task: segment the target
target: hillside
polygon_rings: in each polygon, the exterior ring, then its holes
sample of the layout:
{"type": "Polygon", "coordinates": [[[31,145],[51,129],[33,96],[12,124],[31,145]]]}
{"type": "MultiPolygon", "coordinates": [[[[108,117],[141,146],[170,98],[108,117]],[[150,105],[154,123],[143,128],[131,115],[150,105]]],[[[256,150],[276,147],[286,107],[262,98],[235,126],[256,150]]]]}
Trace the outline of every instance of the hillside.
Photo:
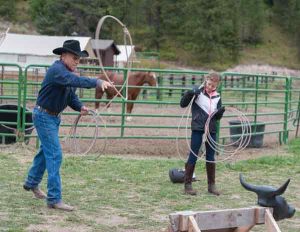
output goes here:
{"type": "Polygon", "coordinates": [[[294,69],[298,69],[300,67],[295,46],[290,40],[286,33],[284,33],[277,27],[273,25],[269,25],[264,28],[263,34],[263,44],[253,47],[247,47],[243,49],[242,55],[240,60],[240,64],[267,64],[276,66],[280,66],[294,69]]]}
{"type": "Polygon", "coordinates": [[[27,1],[17,1],[16,4],[16,12],[13,21],[9,21],[4,19],[0,17],[0,33],[5,32],[9,27],[9,31],[14,33],[27,34],[38,34],[32,22],[28,10],[29,12],[29,6],[27,1]]]}
{"type": "MultiPolygon", "coordinates": [[[[209,70],[213,69],[221,71],[228,71],[250,73],[265,73],[279,75],[300,76],[300,63],[297,57],[297,50],[294,43],[291,41],[289,36],[285,33],[276,25],[267,25],[263,31],[263,41],[260,45],[254,46],[243,46],[240,58],[238,63],[234,64],[218,63],[210,64],[213,66],[188,66],[180,64],[176,62],[161,61],[163,67],[175,68],[192,69],[209,70]]],[[[186,59],[192,58],[186,55],[186,59]]]]}
{"type": "MultiPolygon", "coordinates": [[[[280,27],[270,23],[265,25],[262,34],[262,43],[254,46],[249,45],[241,47],[241,50],[238,62],[234,63],[223,60],[222,62],[205,64],[199,63],[197,57],[191,55],[187,52],[180,50],[176,47],[170,47],[170,53],[176,53],[183,56],[184,64],[181,62],[177,62],[161,61],[161,68],[182,68],[195,69],[210,70],[212,69],[220,71],[229,70],[243,72],[268,73],[272,73],[292,75],[298,75],[298,72],[293,70],[300,69],[299,60],[297,57],[297,51],[296,44],[290,40],[292,38],[282,31],[280,27]]],[[[27,1],[17,1],[17,10],[14,22],[10,22],[0,18],[0,32],[4,32],[10,27],[10,32],[26,34],[38,34],[36,29],[31,21],[28,11],[28,5],[27,1]]],[[[133,36],[133,41],[136,45],[140,44],[135,43],[135,39],[133,36]]],[[[164,50],[163,53],[169,52],[168,50],[164,50]]],[[[173,43],[170,40],[170,45],[173,43]]]]}
{"type": "Polygon", "coordinates": [[[226,68],[227,71],[232,71],[250,73],[263,73],[283,75],[300,76],[300,68],[299,59],[297,56],[297,50],[296,45],[292,42],[290,38],[286,33],[282,32],[278,26],[274,25],[267,25],[263,31],[263,43],[257,46],[252,46],[244,47],[242,51],[240,59],[238,64],[233,67],[226,68]]]}

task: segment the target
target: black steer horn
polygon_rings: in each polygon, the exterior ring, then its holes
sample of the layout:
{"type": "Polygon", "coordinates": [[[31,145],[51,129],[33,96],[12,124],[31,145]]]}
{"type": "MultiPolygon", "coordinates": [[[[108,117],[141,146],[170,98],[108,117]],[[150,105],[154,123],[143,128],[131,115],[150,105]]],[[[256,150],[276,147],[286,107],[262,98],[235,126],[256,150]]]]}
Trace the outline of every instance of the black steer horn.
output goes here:
{"type": "Polygon", "coordinates": [[[245,181],[241,173],[240,175],[240,182],[243,187],[248,190],[256,193],[258,197],[258,204],[261,206],[268,207],[272,207],[273,209],[273,215],[274,219],[278,221],[279,220],[292,217],[295,213],[295,208],[289,205],[288,204],[282,196],[279,196],[284,193],[290,181],[290,179],[289,179],[280,187],[276,189],[276,188],[269,186],[258,186],[247,183],[245,181]]]}

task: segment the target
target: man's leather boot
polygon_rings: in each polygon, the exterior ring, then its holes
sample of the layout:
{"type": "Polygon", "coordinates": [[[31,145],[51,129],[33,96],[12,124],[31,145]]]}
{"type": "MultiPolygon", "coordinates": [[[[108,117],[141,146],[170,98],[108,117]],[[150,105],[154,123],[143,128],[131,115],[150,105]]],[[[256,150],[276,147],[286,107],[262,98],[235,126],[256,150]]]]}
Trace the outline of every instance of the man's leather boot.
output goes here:
{"type": "Polygon", "coordinates": [[[48,204],[48,208],[59,209],[59,210],[68,211],[74,211],[75,209],[75,208],[62,202],[58,202],[60,203],[52,204],[48,204]]]}
{"type": "Polygon", "coordinates": [[[184,188],[185,194],[194,195],[198,194],[196,190],[193,190],[192,185],[192,179],[195,167],[195,164],[190,164],[186,163],[185,166],[184,184],[184,188]]]}
{"type": "Polygon", "coordinates": [[[217,196],[221,195],[219,194],[221,193],[217,190],[215,182],[215,178],[216,164],[214,163],[206,162],[207,181],[208,183],[208,192],[217,196]]]}
{"type": "Polygon", "coordinates": [[[33,188],[29,188],[28,186],[24,185],[23,184],[23,188],[27,191],[32,191],[34,195],[35,198],[40,199],[46,199],[47,197],[47,196],[39,187],[33,188]]]}

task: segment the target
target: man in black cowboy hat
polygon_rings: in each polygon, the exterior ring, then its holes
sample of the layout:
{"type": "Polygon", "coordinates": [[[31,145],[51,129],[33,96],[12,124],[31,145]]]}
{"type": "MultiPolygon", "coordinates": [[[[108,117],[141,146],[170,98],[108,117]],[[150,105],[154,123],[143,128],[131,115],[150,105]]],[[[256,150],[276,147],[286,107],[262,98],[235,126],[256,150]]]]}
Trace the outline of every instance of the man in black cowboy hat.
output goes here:
{"type": "Polygon", "coordinates": [[[81,51],[79,40],[66,40],[62,46],[53,50],[54,54],[60,55],[60,60],[55,61],[53,65],[49,67],[41,86],[38,96],[36,105],[33,111],[33,121],[39,138],[41,142],[40,148],[33,161],[24,185],[24,189],[33,192],[35,197],[42,199],[47,199],[47,203],[49,208],[59,209],[67,211],[73,211],[73,207],[63,203],[61,193],[61,187],[60,168],[62,160],[62,152],[58,136],[60,121],[61,123],[60,115],[63,110],[68,106],[82,114],[88,114],[88,108],[81,103],[75,92],[77,87],[84,88],[94,88],[99,86],[104,90],[111,87],[111,83],[94,78],[80,77],[73,73],[79,63],[80,58],[90,56],[86,50],[81,51]],[[39,185],[42,180],[45,169],[48,173],[47,194],[40,190],[39,185]]]}

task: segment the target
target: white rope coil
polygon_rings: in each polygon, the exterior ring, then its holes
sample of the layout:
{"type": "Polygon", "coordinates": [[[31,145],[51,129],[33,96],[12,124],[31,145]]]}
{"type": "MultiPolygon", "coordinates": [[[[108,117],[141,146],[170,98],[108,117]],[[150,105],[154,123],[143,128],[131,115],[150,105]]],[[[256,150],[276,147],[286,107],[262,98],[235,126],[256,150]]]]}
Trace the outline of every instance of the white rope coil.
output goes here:
{"type": "Polygon", "coordinates": [[[235,141],[231,143],[227,144],[221,144],[213,140],[211,136],[209,131],[209,127],[211,120],[217,112],[216,111],[210,114],[205,124],[205,128],[203,140],[200,148],[205,148],[205,142],[207,142],[212,149],[216,152],[225,156],[223,159],[219,159],[214,161],[210,161],[205,158],[205,151],[199,151],[200,155],[194,153],[190,146],[190,142],[188,138],[189,137],[188,132],[190,131],[188,128],[190,116],[191,108],[195,97],[194,95],[188,106],[184,111],[179,122],[178,127],[178,134],[176,140],[176,145],[177,153],[182,161],[183,159],[180,152],[179,143],[179,132],[183,121],[185,118],[185,139],[188,149],[189,153],[191,153],[199,159],[208,162],[215,163],[219,162],[223,162],[231,158],[235,155],[240,152],[248,146],[250,142],[251,138],[251,126],[249,121],[245,114],[235,108],[231,107],[226,107],[226,111],[233,111],[237,116],[240,123],[241,129],[241,136],[235,141]],[[236,146],[236,148],[233,147],[236,146]]]}
{"type": "Polygon", "coordinates": [[[227,160],[231,158],[231,157],[245,149],[249,144],[251,139],[251,126],[249,121],[247,117],[240,111],[236,109],[231,107],[227,107],[227,110],[232,111],[234,111],[238,117],[240,124],[242,132],[240,137],[235,141],[231,143],[227,144],[222,144],[217,142],[213,140],[209,132],[209,125],[211,120],[214,116],[217,111],[213,112],[209,117],[206,122],[205,127],[205,142],[207,142],[211,148],[213,148],[217,153],[221,154],[226,155],[226,157],[219,161],[210,161],[206,160],[206,162],[218,162],[227,160]],[[229,148],[233,148],[233,146],[237,146],[234,150],[229,148]]]}
{"type": "MultiPolygon", "coordinates": [[[[17,132],[17,128],[10,127],[4,124],[0,124],[1,126],[7,129],[12,131],[12,132],[16,134],[17,132]]],[[[25,133],[27,131],[30,131],[34,129],[35,127],[36,126],[32,126],[28,128],[26,128],[24,129],[25,133]]]]}
{"type": "MultiPolygon", "coordinates": [[[[89,110],[87,114],[92,115],[93,121],[94,130],[92,142],[90,143],[88,147],[85,151],[81,151],[79,146],[80,144],[78,140],[82,138],[82,135],[77,135],[77,130],[79,123],[80,119],[82,118],[82,114],[79,114],[76,118],[70,130],[69,135],[69,142],[70,146],[76,153],[77,154],[87,155],[89,152],[93,147],[99,135],[99,119],[101,120],[103,125],[104,125],[104,130],[106,130],[106,124],[105,124],[102,116],[98,113],[92,110],[89,110]]],[[[99,156],[103,152],[106,146],[106,136],[104,139],[104,144],[102,149],[103,151],[99,152],[99,156]]],[[[90,126],[92,124],[88,124],[85,128],[90,126]]]]}

